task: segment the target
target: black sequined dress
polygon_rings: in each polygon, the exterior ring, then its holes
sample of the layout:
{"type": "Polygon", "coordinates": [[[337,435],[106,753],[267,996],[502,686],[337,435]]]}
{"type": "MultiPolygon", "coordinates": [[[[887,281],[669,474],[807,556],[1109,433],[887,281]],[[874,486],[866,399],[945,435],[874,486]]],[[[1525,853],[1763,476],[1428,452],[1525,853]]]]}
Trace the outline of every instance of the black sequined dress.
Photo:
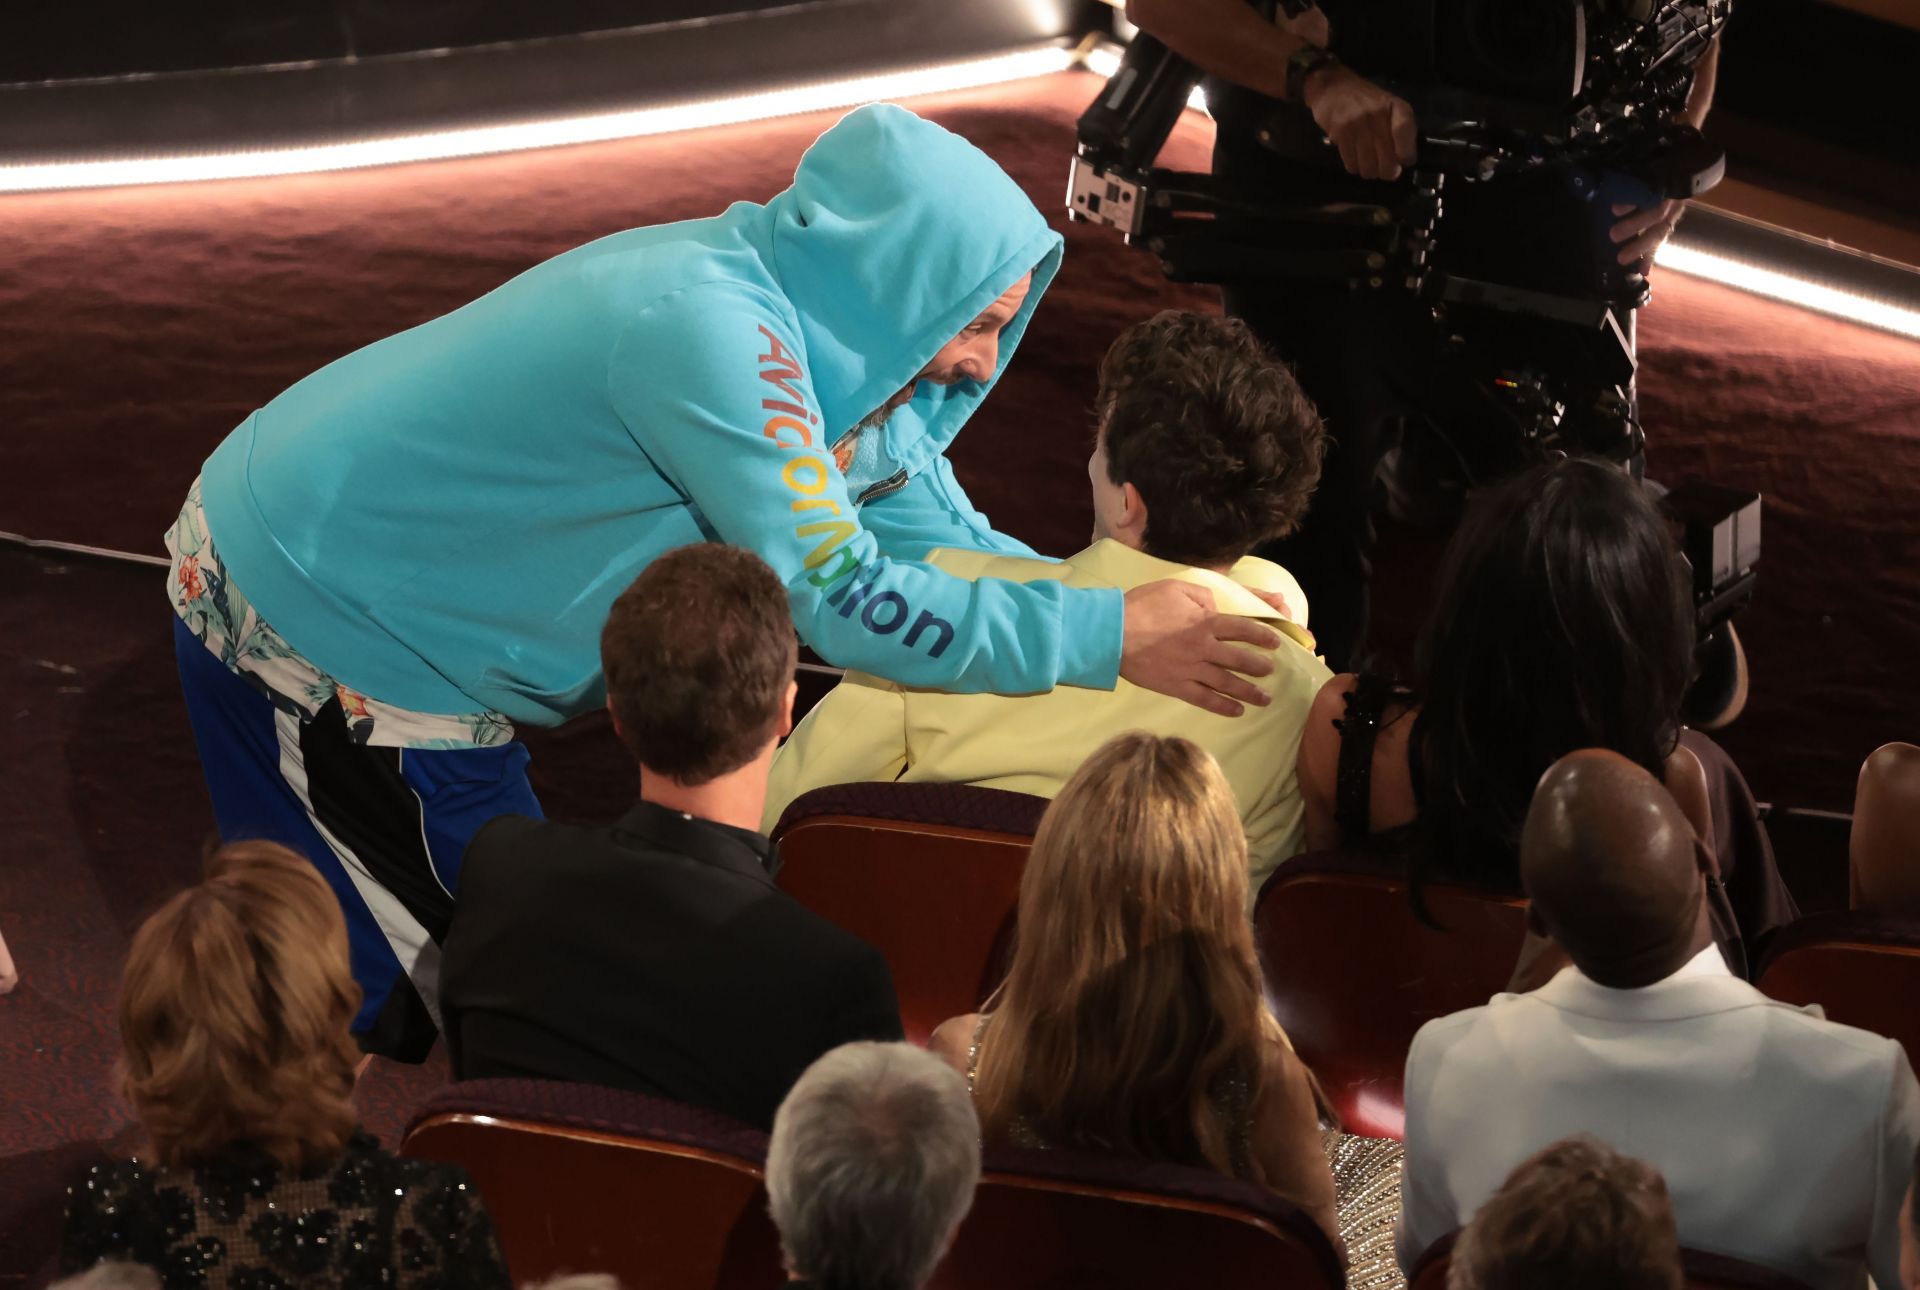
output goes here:
{"type": "Polygon", "coordinates": [[[358,1133],[333,1163],[291,1172],[257,1149],[239,1144],[218,1161],[182,1171],[150,1167],[137,1160],[95,1166],[70,1187],[61,1258],[63,1274],[82,1272],[104,1258],[135,1262],[155,1268],[168,1290],[320,1290],[395,1286],[405,1290],[511,1290],[491,1222],[463,1169],[455,1165],[394,1157],[369,1134],[358,1133]]]}

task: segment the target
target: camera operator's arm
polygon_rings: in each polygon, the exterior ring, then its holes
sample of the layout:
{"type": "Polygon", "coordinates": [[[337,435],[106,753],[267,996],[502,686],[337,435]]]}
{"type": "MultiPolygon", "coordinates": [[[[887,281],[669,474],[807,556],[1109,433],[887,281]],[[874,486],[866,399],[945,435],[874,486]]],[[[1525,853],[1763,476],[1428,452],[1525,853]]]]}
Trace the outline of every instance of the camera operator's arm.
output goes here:
{"type": "MultiPolygon", "coordinates": [[[[1653,256],[1672,234],[1686,207],[1685,201],[1670,200],[1648,207],[1639,208],[1617,204],[1611,213],[1623,217],[1611,229],[1611,239],[1621,246],[1616,259],[1624,266],[1639,261],[1642,274],[1650,268],[1653,256]]],[[[1679,122],[1697,129],[1703,128],[1714,95],[1721,42],[1717,37],[1698,61],[1685,107],[1678,116],[1679,122]]]]}
{"type": "Polygon", "coordinates": [[[1716,37],[1696,65],[1693,81],[1682,117],[1685,123],[1702,130],[1711,105],[1717,80],[1717,69],[1721,45],[1720,39],[1716,37]]]}
{"type": "MultiPolygon", "coordinates": [[[[1266,22],[1242,0],[1126,0],[1126,18],[1202,69],[1274,99],[1287,99],[1288,60],[1310,42],[1303,33],[1324,33],[1325,21],[1316,8],[1288,28],[1266,22]]],[[[1302,83],[1302,102],[1339,152],[1345,169],[1362,178],[1394,180],[1415,158],[1415,129],[1412,109],[1402,100],[1336,63],[1311,72],[1302,83]]]]}

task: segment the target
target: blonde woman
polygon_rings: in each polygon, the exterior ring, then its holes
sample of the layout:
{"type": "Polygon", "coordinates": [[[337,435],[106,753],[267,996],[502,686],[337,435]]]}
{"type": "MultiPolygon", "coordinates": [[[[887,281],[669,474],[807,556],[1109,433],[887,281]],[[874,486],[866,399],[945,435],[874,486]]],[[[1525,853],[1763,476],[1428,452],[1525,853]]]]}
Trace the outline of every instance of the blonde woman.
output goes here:
{"type": "Polygon", "coordinates": [[[1131,731],[1106,743],[1071,777],[1043,818],[1021,883],[1018,943],[1009,975],[984,1013],[950,1019],[935,1030],[930,1047],[969,1077],[986,1140],[1122,1154],[1207,1168],[1269,1188],[1311,1215],[1339,1245],[1334,1186],[1320,1124],[1331,1116],[1316,1084],[1266,1007],[1246,909],[1247,850],[1235,800],[1218,766],[1192,742],[1131,731]]]}
{"type": "Polygon", "coordinates": [[[333,893],[313,866],[278,844],[253,842],[228,845],[212,855],[204,881],[174,897],[138,929],[129,952],[119,1006],[122,1085],[151,1142],[146,1159],[95,1168],[70,1190],[61,1270],[80,1273],[105,1257],[158,1268],[167,1288],[415,1286],[506,1287],[511,1285],[481,1201],[458,1166],[393,1158],[360,1129],[350,1100],[358,1051],[348,1029],[361,995],[350,973],[345,922],[333,893]]]}

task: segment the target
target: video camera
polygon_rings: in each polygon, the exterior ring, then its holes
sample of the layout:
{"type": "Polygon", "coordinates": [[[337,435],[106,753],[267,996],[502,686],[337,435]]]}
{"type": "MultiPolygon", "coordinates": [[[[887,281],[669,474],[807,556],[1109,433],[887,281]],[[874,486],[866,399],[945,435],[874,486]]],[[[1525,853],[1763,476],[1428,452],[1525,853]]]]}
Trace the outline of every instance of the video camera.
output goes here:
{"type": "MultiPolygon", "coordinates": [[[[1403,296],[1427,320],[1425,361],[1418,364],[1429,420],[1457,459],[1462,483],[1470,485],[1556,455],[1585,454],[1638,462],[1646,444],[1630,390],[1635,368],[1629,314],[1648,300],[1648,283],[1636,267],[1618,266],[1605,235],[1615,205],[1692,198],[1716,185],[1724,173],[1724,153],[1677,119],[1687,100],[1695,65],[1726,25],[1733,0],[1324,0],[1331,19],[1331,48],[1344,62],[1413,106],[1419,137],[1416,165],[1391,202],[1279,202],[1209,175],[1152,166],[1203,74],[1144,31],[1136,35],[1100,94],[1079,119],[1068,194],[1069,217],[1109,225],[1157,256],[1169,278],[1190,282],[1292,281],[1403,296]],[[1588,212],[1600,252],[1572,269],[1572,289],[1464,275],[1443,269],[1448,184],[1483,184],[1523,174],[1549,177],[1588,212]]],[[[1677,487],[1664,501],[1692,570],[1696,628],[1703,642],[1753,597],[1760,546],[1760,497],[1704,483],[1677,487]]],[[[1274,102],[1254,136],[1279,153],[1324,144],[1301,106],[1274,102]]],[[[1305,10],[1307,0],[1279,0],[1291,14],[1305,10]]]]}
{"type": "MultiPolygon", "coordinates": [[[[1629,392],[1634,366],[1628,314],[1649,298],[1643,274],[1615,263],[1604,235],[1613,206],[1695,196],[1719,182],[1725,154],[1673,118],[1685,104],[1693,68],[1727,20],[1732,0],[1374,0],[1338,7],[1331,48],[1347,63],[1412,104],[1421,139],[1411,180],[1392,202],[1281,203],[1210,176],[1151,166],[1203,73],[1145,32],[1134,37],[1116,72],[1080,119],[1068,195],[1069,216],[1112,226],[1156,255],[1174,280],[1213,283],[1264,279],[1339,285],[1355,291],[1402,293],[1429,313],[1433,410],[1470,483],[1560,451],[1634,460],[1645,446],[1629,392]],[[1597,252],[1554,289],[1441,269],[1449,234],[1445,196],[1448,184],[1481,184],[1518,173],[1552,176],[1593,223],[1597,252]]],[[[1275,102],[1255,137],[1281,151],[1312,127],[1302,108],[1275,102]]]]}

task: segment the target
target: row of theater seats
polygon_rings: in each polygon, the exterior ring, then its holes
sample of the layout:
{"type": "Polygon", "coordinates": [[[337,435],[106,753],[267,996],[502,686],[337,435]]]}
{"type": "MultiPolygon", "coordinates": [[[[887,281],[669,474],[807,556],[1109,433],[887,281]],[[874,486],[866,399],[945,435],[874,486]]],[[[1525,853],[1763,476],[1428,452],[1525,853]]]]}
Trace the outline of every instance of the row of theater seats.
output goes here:
{"type": "MultiPolygon", "coordinates": [[[[483,1080],[451,1086],[417,1112],[402,1153],[463,1163],[487,1201],[508,1265],[521,1284],[588,1266],[617,1276],[626,1290],[765,1290],[781,1281],[780,1252],[763,1185],[766,1135],[712,1113],[631,1092],[547,1081],[483,1080]]],[[[1332,1246],[1313,1220],[1264,1189],[1204,1170],[1058,1152],[988,1147],[973,1206],[928,1290],[1159,1290],[1202,1285],[1212,1290],[1340,1290],[1345,1279],[1332,1246]]],[[[1685,1252],[1686,1284],[1694,1290],[1804,1290],[1788,1277],[1719,1255],[1685,1252]]],[[[1411,1290],[1444,1290],[1449,1252],[1444,1242],[1431,1251],[1410,1280],[1411,1290]]]]}
{"type": "MultiPolygon", "coordinates": [[[[1441,931],[1416,919],[1397,863],[1369,854],[1299,856],[1279,868],[1260,894],[1254,926],[1272,1005],[1297,1050],[1318,1075],[1352,1133],[1400,1137],[1402,1069],[1413,1034],[1428,1020],[1485,1003],[1511,976],[1524,930],[1525,902],[1509,893],[1429,885],[1425,899],[1441,931]]],[[[1012,935],[1021,868],[1045,800],[956,784],[860,784],[819,790],[796,801],[774,831],[783,862],[777,882],[797,899],[878,947],[890,962],[908,1036],[921,1041],[940,1020],[974,1011],[1002,974],[1012,935]]],[[[1802,918],[1758,946],[1756,985],[1787,1003],[1820,1003],[1828,1018],[1897,1039],[1920,1066],[1920,949],[1920,919],[1837,912],[1802,918]]]]}
{"type": "MultiPolygon", "coordinates": [[[[466,1164],[486,1197],[517,1280],[586,1268],[616,1272],[629,1288],[760,1287],[778,1283],[778,1248],[760,1182],[766,1137],[712,1114],[625,1092],[529,1081],[483,1081],[452,1086],[418,1113],[404,1150],[466,1164]]],[[[1427,890],[1439,931],[1416,920],[1394,864],[1366,855],[1310,855],[1287,862],[1261,892],[1255,923],[1271,999],[1296,1048],[1319,1075],[1350,1131],[1378,1137],[1401,1134],[1403,1061],[1414,1033],[1426,1020],[1480,1004],[1506,984],[1522,937],[1525,905],[1511,895],[1444,886],[1427,890]]],[[[1045,800],[961,785],[859,784],[819,790],[796,801],[776,829],[784,890],[881,949],[890,963],[908,1036],[920,1041],[943,1019],[975,1010],[998,981],[1010,950],[1020,873],[1045,800]]],[[[1316,1226],[1267,1192],[1199,1170],[989,1147],[979,1198],[934,1286],[957,1290],[1090,1286],[1338,1287],[1339,1264],[1316,1226]]],[[[1831,1018],[1895,1037],[1920,1058],[1920,1018],[1908,1004],[1920,986],[1920,922],[1842,914],[1803,919],[1762,946],[1757,984],[1778,999],[1822,1004],[1831,1018]]],[[[1791,1280],[1715,1256],[1689,1255],[1689,1285],[1785,1289],[1791,1280]]],[[[1444,1285],[1444,1247],[1414,1275],[1414,1290],[1444,1285]]]]}

